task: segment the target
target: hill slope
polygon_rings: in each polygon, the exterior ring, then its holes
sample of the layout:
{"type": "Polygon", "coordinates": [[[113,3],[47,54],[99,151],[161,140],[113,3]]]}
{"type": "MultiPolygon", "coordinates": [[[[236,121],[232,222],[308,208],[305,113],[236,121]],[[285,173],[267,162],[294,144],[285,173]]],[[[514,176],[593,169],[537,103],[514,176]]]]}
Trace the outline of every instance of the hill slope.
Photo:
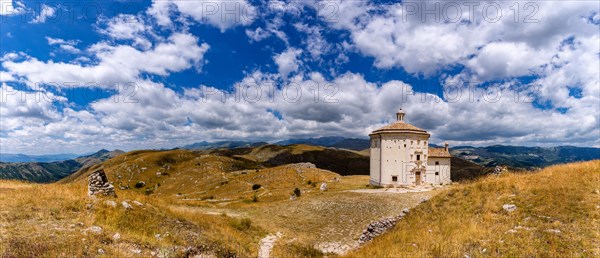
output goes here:
{"type": "Polygon", "coordinates": [[[44,183],[54,182],[66,177],[79,170],[102,162],[123,153],[122,151],[118,150],[113,151],[101,150],[93,154],[69,160],[53,162],[22,162],[10,163],[0,162],[0,179],[10,179],[21,180],[44,183]]]}
{"type": "Polygon", "coordinates": [[[539,172],[523,174],[506,174],[499,176],[490,176],[473,183],[458,186],[438,195],[415,208],[397,224],[393,230],[370,243],[350,256],[357,257],[386,257],[390,256],[423,257],[476,257],[483,256],[508,257],[600,257],[600,232],[597,227],[600,222],[600,161],[590,161],[549,167],[539,172]],[[516,204],[516,210],[511,212],[502,209],[505,204],[516,204]]]}
{"type": "Polygon", "coordinates": [[[553,147],[548,148],[538,147],[508,146],[495,145],[494,146],[482,147],[458,146],[450,149],[451,154],[456,157],[460,157],[486,167],[492,167],[498,165],[506,165],[510,167],[521,169],[535,169],[557,164],[600,159],[600,148],[592,148],[565,146],[553,147]]]}

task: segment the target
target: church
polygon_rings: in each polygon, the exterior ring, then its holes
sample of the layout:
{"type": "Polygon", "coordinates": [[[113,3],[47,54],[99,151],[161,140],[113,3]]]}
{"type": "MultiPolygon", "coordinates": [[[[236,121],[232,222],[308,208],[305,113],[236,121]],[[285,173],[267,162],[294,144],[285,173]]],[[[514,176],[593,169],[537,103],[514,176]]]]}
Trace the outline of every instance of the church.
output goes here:
{"type": "Polygon", "coordinates": [[[430,135],[427,131],[407,123],[404,120],[405,113],[400,109],[396,115],[396,122],[375,130],[369,135],[371,140],[370,157],[370,185],[389,187],[402,186],[438,185],[451,183],[450,171],[451,165],[451,156],[448,149],[447,142],[443,148],[432,148],[428,147],[430,135]]]}

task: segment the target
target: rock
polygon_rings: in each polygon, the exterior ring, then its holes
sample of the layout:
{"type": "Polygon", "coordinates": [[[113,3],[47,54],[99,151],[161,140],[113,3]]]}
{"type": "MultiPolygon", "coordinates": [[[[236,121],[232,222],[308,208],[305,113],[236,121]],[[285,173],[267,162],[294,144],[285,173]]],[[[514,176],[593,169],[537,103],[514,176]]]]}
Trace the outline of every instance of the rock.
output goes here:
{"type": "Polygon", "coordinates": [[[106,253],[105,252],[103,249],[98,249],[97,253],[98,251],[98,254],[102,255],[106,253]]]}
{"type": "Polygon", "coordinates": [[[133,201],[133,205],[134,204],[141,207],[142,205],[143,207],[143,204],[137,201],[133,201]]]}
{"type": "Polygon", "coordinates": [[[600,194],[600,190],[596,189],[594,189],[593,192],[595,194],[600,194]]]}
{"type": "Polygon", "coordinates": [[[115,208],[117,207],[117,203],[115,201],[109,200],[105,200],[104,203],[107,207],[108,206],[115,208]]]}
{"type": "Polygon", "coordinates": [[[110,184],[103,169],[91,173],[88,177],[88,195],[91,196],[100,195],[116,197],[114,186],[110,184]]]}
{"type": "Polygon", "coordinates": [[[348,245],[337,242],[322,242],[324,243],[319,243],[314,246],[315,249],[319,250],[324,253],[333,253],[339,255],[343,255],[347,252],[352,249],[352,247],[348,245]]]}
{"type": "Polygon", "coordinates": [[[113,240],[116,241],[120,240],[121,239],[121,235],[119,233],[115,233],[112,237],[113,240]]]}
{"type": "Polygon", "coordinates": [[[401,213],[408,214],[410,210],[408,208],[405,208],[401,211],[403,212],[401,213]]]}
{"type": "Polygon", "coordinates": [[[131,249],[131,252],[135,254],[141,254],[142,252],[142,250],[138,248],[135,248],[131,249]]]}
{"type": "Polygon", "coordinates": [[[325,183],[322,183],[320,187],[320,191],[326,191],[328,188],[327,183],[323,182],[325,183]]]}
{"type": "Polygon", "coordinates": [[[84,231],[88,231],[92,233],[97,235],[102,234],[103,230],[101,227],[97,226],[92,226],[88,228],[84,231]]]}
{"type": "Polygon", "coordinates": [[[308,162],[304,162],[306,163],[299,163],[293,164],[291,165],[295,168],[317,168],[315,164],[308,162]]]}
{"type": "Polygon", "coordinates": [[[371,222],[363,232],[359,238],[358,243],[362,245],[370,241],[376,237],[382,234],[394,226],[397,222],[399,220],[404,216],[400,215],[398,216],[389,218],[385,218],[378,221],[371,222]]]}
{"type": "Polygon", "coordinates": [[[297,196],[294,194],[293,193],[290,197],[290,199],[291,201],[296,200],[297,196]]]}
{"type": "Polygon", "coordinates": [[[504,210],[508,212],[512,212],[516,210],[517,208],[517,206],[513,204],[504,204],[503,207],[504,210]]]}
{"type": "Polygon", "coordinates": [[[124,208],[127,209],[133,209],[133,208],[130,204],[125,201],[124,201],[121,203],[124,208]]]}
{"type": "Polygon", "coordinates": [[[558,234],[562,232],[558,229],[549,229],[547,230],[546,231],[546,232],[558,234]]]}

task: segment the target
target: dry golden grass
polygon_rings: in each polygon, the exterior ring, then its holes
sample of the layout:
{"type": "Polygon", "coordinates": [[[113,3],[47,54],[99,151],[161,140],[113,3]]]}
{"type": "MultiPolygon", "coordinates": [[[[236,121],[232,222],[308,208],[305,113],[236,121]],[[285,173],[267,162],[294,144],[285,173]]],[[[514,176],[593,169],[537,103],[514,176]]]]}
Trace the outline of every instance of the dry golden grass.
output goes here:
{"type": "Polygon", "coordinates": [[[171,210],[163,200],[144,196],[134,192],[120,192],[118,198],[87,198],[87,189],[80,184],[59,184],[41,185],[10,181],[0,181],[0,257],[21,257],[96,256],[102,253],[109,257],[128,257],[136,255],[134,251],[139,250],[142,256],[151,256],[151,252],[167,254],[171,256],[186,256],[186,248],[190,247],[197,251],[224,256],[235,254],[239,256],[254,256],[257,252],[257,244],[260,238],[267,233],[254,226],[239,228],[239,219],[225,216],[200,214],[182,214],[171,210]],[[100,226],[104,230],[99,235],[85,229],[93,226],[100,226]],[[121,206],[121,201],[127,201],[135,208],[128,210],[121,206]],[[107,200],[115,201],[118,205],[115,209],[103,203],[107,200]],[[116,232],[122,236],[118,241],[111,238],[116,232]],[[134,200],[144,203],[142,207],[132,204],[134,200]]]}
{"type": "Polygon", "coordinates": [[[415,208],[390,231],[349,256],[354,257],[542,257],[600,257],[600,193],[600,161],[587,162],[553,166],[536,173],[518,174],[505,174],[498,177],[492,176],[450,189],[415,208]],[[501,207],[505,204],[515,204],[518,209],[513,212],[507,212],[501,207]]]}

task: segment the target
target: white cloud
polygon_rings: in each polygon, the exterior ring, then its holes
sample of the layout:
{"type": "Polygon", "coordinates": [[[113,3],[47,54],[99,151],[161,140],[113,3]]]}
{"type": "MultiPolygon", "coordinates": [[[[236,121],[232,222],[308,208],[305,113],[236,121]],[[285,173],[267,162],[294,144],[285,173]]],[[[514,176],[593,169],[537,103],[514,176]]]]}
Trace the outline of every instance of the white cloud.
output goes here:
{"type": "Polygon", "coordinates": [[[49,45],[58,45],[60,49],[66,52],[72,53],[75,54],[81,53],[81,50],[75,47],[80,42],[77,40],[66,40],[58,38],[46,37],[47,40],[49,45]]]}
{"type": "MultiPolygon", "coordinates": [[[[207,86],[177,93],[161,84],[148,81],[137,81],[139,88],[128,102],[122,97],[131,95],[129,91],[120,90],[118,99],[113,96],[96,101],[85,111],[74,111],[66,108],[59,112],[53,111],[41,118],[45,123],[44,127],[39,122],[6,122],[13,125],[21,123],[21,127],[13,126],[4,147],[18,153],[28,146],[25,142],[44,143],[57,139],[53,144],[64,142],[66,150],[87,151],[92,146],[131,149],[173,147],[184,145],[194,141],[226,139],[271,140],[298,137],[341,135],[352,137],[366,137],[372,130],[394,120],[394,112],[400,107],[406,110],[408,122],[432,132],[432,143],[447,141],[454,145],[461,144],[487,145],[492,144],[556,145],[567,141],[573,145],[600,145],[597,136],[600,132],[597,114],[590,112],[598,108],[593,99],[586,100],[587,105],[573,105],[572,111],[562,114],[549,110],[541,110],[524,101],[515,102],[510,83],[497,85],[497,90],[503,95],[487,94],[478,91],[471,95],[465,90],[460,98],[448,93],[443,99],[435,95],[416,92],[415,88],[400,81],[391,81],[381,84],[368,82],[359,74],[347,73],[328,82],[320,73],[310,73],[306,79],[295,77],[283,85],[277,85],[276,75],[254,72],[238,83],[233,91],[221,90],[207,86]]],[[[39,114],[34,107],[22,111],[28,114],[39,114]]],[[[37,110],[53,110],[48,105],[37,110]]]]}
{"type": "MultiPolygon", "coordinates": [[[[428,1],[420,2],[416,5],[417,11],[414,15],[409,9],[415,7],[413,2],[373,6],[361,1],[346,1],[337,4],[339,10],[329,23],[330,28],[348,30],[354,46],[360,53],[375,58],[375,66],[384,69],[402,67],[409,73],[431,75],[458,65],[466,65],[471,57],[491,51],[493,46],[481,52],[479,50],[489,44],[497,44],[501,41],[504,47],[513,45],[516,51],[527,51],[528,58],[535,55],[534,62],[526,62],[529,66],[518,65],[526,71],[539,65],[541,59],[551,57],[562,40],[573,35],[584,37],[597,34],[597,25],[589,23],[587,17],[592,15],[597,6],[590,2],[531,2],[536,9],[536,14],[532,17],[520,12],[515,23],[511,7],[515,3],[501,2],[490,4],[499,4],[504,14],[498,22],[490,22],[491,15],[484,16],[482,10],[491,3],[477,2],[471,20],[467,2],[450,2],[428,1]],[[443,12],[446,5],[458,5],[462,12],[458,20],[454,21],[450,11],[443,12]],[[430,10],[436,7],[439,13],[435,15],[424,15],[422,9],[425,4],[430,10]],[[526,18],[539,20],[530,24],[523,22],[526,18]],[[440,22],[435,21],[436,15],[440,22]]],[[[496,66],[479,68],[487,74],[482,77],[512,73],[510,71],[493,71],[493,69],[507,69],[507,67],[496,66]]],[[[484,57],[472,63],[498,65],[493,62],[484,63],[484,57]]],[[[526,8],[520,4],[518,8],[526,8]]]]}
{"type": "Polygon", "coordinates": [[[103,20],[98,21],[99,32],[108,36],[113,39],[124,40],[133,40],[135,46],[140,46],[145,49],[151,48],[152,44],[149,39],[147,39],[145,34],[152,34],[152,28],[148,25],[145,22],[141,17],[127,14],[120,14],[107,21],[103,20]]]}
{"type": "Polygon", "coordinates": [[[25,6],[22,1],[4,0],[0,0],[0,15],[4,16],[8,16],[21,14],[26,12],[27,8],[25,6]]]}
{"type": "Polygon", "coordinates": [[[288,48],[285,52],[278,54],[273,58],[275,62],[278,66],[278,70],[282,78],[287,78],[290,73],[298,71],[301,61],[297,59],[302,52],[303,51],[295,48],[288,48]]]}
{"type": "Polygon", "coordinates": [[[531,74],[535,74],[534,70],[539,70],[539,66],[543,65],[549,61],[554,53],[549,51],[541,51],[531,48],[525,43],[521,42],[517,43],[513,42],[493,42],[486,45],[478,51],[475,57],[466,62],[467,67],[473,71],[478,76],[480,80],[485,81],[489,80],[522,76],[531,74]]]}
{"type": "Polygon", "coordinates": [[[166,42],[159,43],[151,49],[144,51],[139,50],[127,45],[110,45],[105,42],[94,44],[89,50],[99,60],[97,64],[84,66],[76,63],[56,63],[52,61],[44,62],[32,57],[22,62],[4,61],[2,64],[6,71],[14,76],[23,76],[27,78],[27,82],[31,85],[38,83],[57,83],[61,85],[65,83],[76,82],[82,86],[95,84],[100,87],[112,87],[116,83],[128,83],[136,81],[142,73],[147,73],[165,76],[172,72],[179,72],[195,66],[198,70],[202,66],[203,56],[209,48],[207,43],[198,44],[198,38],[190,34],[180,33],[175,33],[168,38],[166,42]]]}
{"type": "Polygon", "coordinates": [[[53,18],[56,12],[56,8],[48,6],[49,5],[42,4],[41,7],[40,13],[30,22],[33,23],[44,23],[46,22],[48,18],[53,18]]]}
{"type": "Polygon", "coordinates": [[[201,23],[209,24],[218,28],[223,32],[231,28],[242,25],[248,25],[253,22],[257,14],[256,8],[246,0],[201,0],[197,1],[171,1],[163,3],[156,3],[164,1],[154,1],[152,6],[148,13],[156,18],[158,24],[165,26],[169,26],[172,22],[169,16],[172,10],[176,10],[183,15],[191,18],[195,21],[201,23]]]}

